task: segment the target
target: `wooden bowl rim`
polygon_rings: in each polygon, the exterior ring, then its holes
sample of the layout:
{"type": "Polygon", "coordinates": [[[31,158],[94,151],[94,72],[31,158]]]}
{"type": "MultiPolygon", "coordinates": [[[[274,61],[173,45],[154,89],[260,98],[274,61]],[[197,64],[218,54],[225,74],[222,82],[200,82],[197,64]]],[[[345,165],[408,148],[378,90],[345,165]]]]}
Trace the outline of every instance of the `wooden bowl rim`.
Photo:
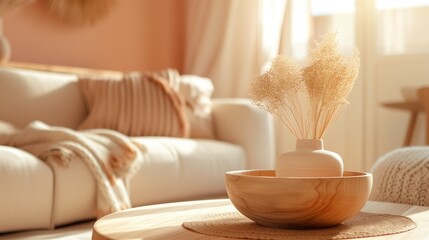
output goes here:
{"type": "Polygon", "coordinates": [[[268,169],[254,169],[250,170],[241,170],[229,171],[225,173],[226,175],[243,177],[254,178],[275,179],[294,179],[298,180],[313,179],[345,179],[364,178],[371,177],[372,173],[357,171],[343,171],[343,176],[339,177],[278,177],[266,175],[245,175],[244,173],[260,172],[263,173],[272,173],[276,170],[268,169]]]}

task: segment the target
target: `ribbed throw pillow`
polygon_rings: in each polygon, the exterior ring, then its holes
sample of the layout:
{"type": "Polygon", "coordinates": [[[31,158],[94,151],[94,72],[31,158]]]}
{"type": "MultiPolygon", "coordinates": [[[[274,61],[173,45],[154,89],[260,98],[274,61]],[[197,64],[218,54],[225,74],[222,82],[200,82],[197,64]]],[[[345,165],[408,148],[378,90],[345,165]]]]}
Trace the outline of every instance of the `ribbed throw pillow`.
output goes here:
{"type": "Polygon", "coordinates": [[[116,130],[129,136],[156,136],[189,137],[190,131],[186,115],[185,103],[161,76],[151,73],[137,72],[125,73],[122,78],[109,78],[101,76],[95,77],[80,77],[78,82],[79,86],[83,93],[89,110],[89,114],[79,127],[79,129],[104,128],[116,130]]]}

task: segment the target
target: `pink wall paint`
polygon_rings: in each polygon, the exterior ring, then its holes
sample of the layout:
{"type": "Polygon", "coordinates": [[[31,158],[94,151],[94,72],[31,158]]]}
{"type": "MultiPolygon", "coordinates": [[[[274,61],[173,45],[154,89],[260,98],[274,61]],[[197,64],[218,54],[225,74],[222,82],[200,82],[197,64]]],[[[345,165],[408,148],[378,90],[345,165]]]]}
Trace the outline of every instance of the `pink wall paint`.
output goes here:
{"type": "Polygon", "coordinates": [[[126,71],[135,70],[157,70],[168,67],[181,69],[183,56],[183,13],[181,1],[173,0],[118,0],[112,11],[104,18],[92,25],[86,26],[71,26],[64,23],[56,17],[49,13],[44,2],[40,0],[8,14],[4,18],[4,32],[12,47],[12,56],[10,61],[60,65],[126,71]]]}

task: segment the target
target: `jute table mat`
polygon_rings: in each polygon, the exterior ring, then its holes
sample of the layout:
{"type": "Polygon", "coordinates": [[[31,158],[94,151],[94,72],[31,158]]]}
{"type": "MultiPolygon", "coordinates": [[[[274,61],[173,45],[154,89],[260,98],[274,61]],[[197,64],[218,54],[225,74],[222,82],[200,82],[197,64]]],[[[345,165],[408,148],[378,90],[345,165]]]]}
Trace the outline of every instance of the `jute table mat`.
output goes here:
{"type": "Polygon", "coordinates": [[[236,211],[231,212],[214,213],[198,217],[190,220],[183,223],[183,227],[198,233],[215,236],[248,239],[270,239],[274,240],[281,239],[304,239],[308,240],[335,239],[349,239],[389,235],[408,231],[413,229],[417,226],[410,218],[401,216],[384,214],[377,214],[361,212],[351,219],[337,226],[328,228],[320,229],[295,230],[287,229],[270,228],[259,225],[244,216],[236,211]]]}

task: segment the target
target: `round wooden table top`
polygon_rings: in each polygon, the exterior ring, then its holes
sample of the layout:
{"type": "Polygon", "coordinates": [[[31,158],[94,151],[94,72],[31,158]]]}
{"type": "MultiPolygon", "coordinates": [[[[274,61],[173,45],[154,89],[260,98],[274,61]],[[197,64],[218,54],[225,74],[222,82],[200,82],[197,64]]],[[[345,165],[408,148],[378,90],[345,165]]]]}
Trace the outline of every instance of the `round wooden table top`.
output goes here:
{"type": "MultiPolygon", "coordinates": [[[[175,239],[180,240],[205,239],[218,239],[230,240],[233,238],[224,238],[205,235],[193,232],[182,227],[182,223],[194,217],[215,212],[221,210],[235,209],[229,199],[218,199],[216,200],[206,200],[182,202],[152,205],[134,208],[110,214],[101,218],[94,223],[92,235],[92,240],[121,239],[175,239]]],[[[367,239],[376,240],[387,239],[392,240],[415,239],[426,239],[429,234],[429,207],[425,207],[382,202],[373,202],[369,201],[362,210],[366,212],[391,214],[407,216],[414,220],[417,224],[417,228],[411,231],[393,235],[377,237],[372,237],[367,239]]]]}
{"type": "Polygon", "coordinates": [[[231,240],[231,238],[214,237],[196,233],[182,227],[182,223],[190,218],[215,211],[218,209],[235,209],[229,199],[218,199],[216,200],[206,200],[182,202],[171,203],[152,205],[141,207],[133,208],[107,215],[96,221],[93,227],[92,240],[130,239],[175,239],[179,240],[202,239],[226,239],[231,240]]]}

